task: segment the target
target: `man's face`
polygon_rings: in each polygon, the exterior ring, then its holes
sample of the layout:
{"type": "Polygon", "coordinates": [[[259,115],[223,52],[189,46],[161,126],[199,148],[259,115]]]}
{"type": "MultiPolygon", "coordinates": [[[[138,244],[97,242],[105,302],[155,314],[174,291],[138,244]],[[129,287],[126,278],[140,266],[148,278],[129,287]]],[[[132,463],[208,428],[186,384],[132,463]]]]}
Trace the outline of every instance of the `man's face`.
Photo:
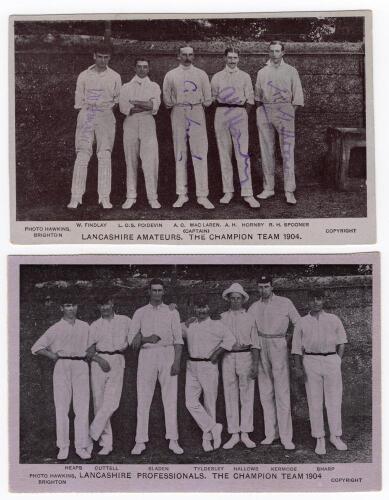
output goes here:
{"type": "Polygon", "coordinates": [[[284,54],[284,52],[282,49],[281,45],[277,44],[274,44],[269,47],[269,57],[272,62],[279,62],[282,58],[284,54]]]}
{"type": "Polygon", "coordinates": [[[271,296],[273,289],[272,285],[269,283],[265,283],[267,284],[258,284],[258,290],[261,298],[263,299],[267,299],[271,296]]]}
{"type": "Polygon", "coordinates": [[[321,297],[311,297],[309,300],[309,306],[311,311],[316,312],[316,313],[321,311],[323,308],[324,303],[324,299],[321,297]]]}
{"type": "Polygon", "coordinates": [[[141,60],[137,61],[135,68],[136,75],[140,78],[144,78],[148,75],[149,71],[149,65],[147,61],[139,61],[141,60]]]}
{"type": "Polygon", "coordinates": [[[107,66],[110,60],[110,54],[106,54],[100,53],[99,52],[94,54],[94,59],[96,66],[100,69],[105,69],[107,66]]]}
{"type": "Polygon", "coordinates": [[[194,53],[192,48],[182,48],[180,50],[178,58],[180,62],[183,66],[189,66],[193,63],[194,57],[194,53]]]}
{"type": "Polygon", "coordinates": [[[154,284],[150,286],[150,300],[157,302],[161,302],[164,294],[164,288],[162,285],[156,284],[154,284]]]}
{"type": "Polygon", "coordinates": [[[77,304],[70,303],[66,303],[61,306],[61,310],[65,319],[75,319],[77,312],[78,307],[77,304]]]}
{"type": "Polygon", "coordinates": [[[113,311],[114,305],[112,300],[109,300],[108,302],[99,305],[99,309],[102,317],[110,317],[113,313],[113,311]]]}
{"type": "Polygon", "coordinates": [[[195,310],[194,308],[196,318],[200,321],[207,319],[209,316],[209,314],[210,310],[208,305],[204,306],[195,306],[195,310]]]}
{"type": "Polygon", "coordinates": [[[230,69],[235,69],[237,66],[239,61],[239,57],[237,53],[233,52],[228,52],[227,56],[225,56],[226,64],[230,69]]]}
{"type": "Polygon", "coordinates": [[[239,310],[242,308],[243,300],[243,296],[239,293],[234,292],[229,294],[230,309],[233,310],[239,310]]]}

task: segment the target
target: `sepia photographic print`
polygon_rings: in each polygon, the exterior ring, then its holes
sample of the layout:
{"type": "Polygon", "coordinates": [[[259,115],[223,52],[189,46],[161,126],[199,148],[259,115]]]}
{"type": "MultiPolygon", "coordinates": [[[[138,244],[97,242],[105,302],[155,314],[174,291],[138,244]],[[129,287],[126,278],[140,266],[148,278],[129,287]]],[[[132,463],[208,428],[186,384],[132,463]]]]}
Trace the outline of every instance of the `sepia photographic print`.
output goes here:
{"type": "Polygon", "coordinates": [[[9,323],[10,489],[17,492],[246,491],[364,491],[381,489],[379,254],[344,254],[340,255],[162,256],[9,256],[9,323]]]}
{"type": "Polygon", "coordinates": [[[357,244],[375,242],[375,213],[371,11],[341,11],[337,12],[206,14],[14,16],[10,18],[10,111],[11,239],[13,243],[218,244],[357,244]]]}

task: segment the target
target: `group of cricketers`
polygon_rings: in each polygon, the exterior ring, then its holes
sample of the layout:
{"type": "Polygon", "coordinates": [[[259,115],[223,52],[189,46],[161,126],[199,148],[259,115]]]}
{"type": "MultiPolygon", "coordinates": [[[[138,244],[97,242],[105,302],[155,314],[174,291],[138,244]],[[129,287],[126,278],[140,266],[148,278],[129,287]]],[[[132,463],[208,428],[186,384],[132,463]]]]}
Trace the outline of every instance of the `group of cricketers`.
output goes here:
{"type": "MultiPolygon", "coordinates": [[[[275,138],[278,134],[283,165],[285,199],[288,204],[296,204],[294,193],[296,187],[294,161],[295,129],[295,110],[304,104],[303,91],[297,70],[283,60],[284,44],[279,41],[269,43],[269,61],[258,72],[254,90],[249,74],[239,69],[239,51],[231,46],[225,49],[225,68],[214,75],[210,82],[208,75],[194,64],[194,49],[189,46],[181,47],[178,52],[179,65],[166,74],[163,82],[162,97],[165,107],[170,110],[175,166],[177,199],[172,207],[180,208],[189,201],[187,159],[190,151],[194,172],[197,203],[208,210],[215,207],[209,199],[207,154],[208,148],[205,108],[215,106],[214,128],[219,155],[223,192],[220,204],[229,204],[234,195],[232,153],[234,149],[240,184],[240,195],[251,208],[261,207],[253,194],[249,145],[248,118],[250,111],[255,105],[263,174],[263,191],[256,197],[263,200],[274,196],[275,158],[275,138]]],[[[80,74],[77,81],[75,97],[75,109],[79,110],[76,129],[75,145],[77,154],[73,172],[71,198],[68,208],[75,209],[81,204],[86,187],[87,169],[95,143],[98,162],[98,190],[99,202],[104,209],[113,208],[110,200],[111,186],[111,155],[115,138],[115,117],[113,112],[117,104],[125,117],[123,127],[123,143],[126,165],[126,199],[121,208],[130,210],[136,202],[139,159],[143,171],[148,202],[152,209],[161,208],[158,198],[159,155],[155,121],[161,102],[161,90],[158,84],[149,79],[150,63],[139,56],[135,62],[135,76],[122,86],[120,75],[108,66],[112,47],[102,42],[94,51],[94,64],[80,74]]]]}
{"type": "Polygon", "coordinates": [[[69,451],[69,410],[72,402],[75,416],[74,422],[75,450],[81,459],[90,460],[95,441],[100,445],[99,455],[109,455],[113,449],[113,438],[110,418],[120,405],[125,364],[124,351],[129,346],[139,352],[137,374],[137,417],[135,443],[131,452],[134,456],[142,454],[148,444],[149,413],[157,381],[160,385],[164,412],[165,436],[173,453],[179,455],[184,452],[180,445],[177,418],[177,388],[184,342],[188,353],[186,367],[185,406],[202,432],[202,447],[206,453],[219,448],[231,449],[241,441],[246,448],[256,448],[256,443],[252,440],[255,384],[257,379],[264,420],[264,438],[260,445],[267,446],[279,439],[286,450],[295,450],[291,413],[288,346],[287,338],[289,327],[293,325],[292,353],[295,359],[296,372],[305,382],[312,436],[317,440],[315,451],[319,456],[327,453],[323,413],[325,404],[330,435],[329,440],[337,450],[348,450],[342,438],[342,383],[341,364],[347,338],[341,319],[323,310],[325,297],[322,289],[314,288],[309,292],[309,313],[301,318],[290,299],[274,294],[272,276],[260,275],[257,280],[259,299],[246,310],[244,306],[249,300],[249,295],[239,283],[232,283],[221,295],[228,305],[228,310],[220,314],[220,320],[211,320],[209,300],[206,296],[198,296],[194,305],[194,315],[182,323],[176,304],[164,304],[165,285],[161,279],[152,279],[148,285],[149,303],[135,311],[133,318],[115,314],[113,296],[100,297],[98,303],[101,317],[89,325],[77,318],[77,298],[63,294],[61,302],[62,319],[50,327],[32,346],[32,353],[46,356],[54,361],[53,384],[57,434],[58,460],[67,460],[69,451]],[[216,403],[218,395],[219,365],[222,373],[228,440],[222,444],[222,424],[216,420],[216,403]],[[94,413],[93,421],[89,421],[90,385],[92,390],[94,413]]]}

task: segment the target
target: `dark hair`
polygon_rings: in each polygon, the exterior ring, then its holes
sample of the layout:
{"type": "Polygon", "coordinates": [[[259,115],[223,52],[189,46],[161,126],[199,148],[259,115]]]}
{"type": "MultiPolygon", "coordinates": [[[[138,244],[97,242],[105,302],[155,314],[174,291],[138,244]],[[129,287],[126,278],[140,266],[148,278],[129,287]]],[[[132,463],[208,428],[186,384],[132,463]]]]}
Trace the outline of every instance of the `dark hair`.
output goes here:
{"type": "Polygon", "coordinates": [[[325,291],[322,289],[318,288],[314,288],[314,289],[309,290],[308,296],[308,300],[312,300],[316,298],[321,299],[323,300],[325,297],[325,291]]]}
{"type": "Polygon", "coordinates": [[[224,52],[224,56],[226,57],[230,52],[238,54],[239,57],[239,50],[232,47],[227,47],[224,52]]]}
{"type": "Polygon", "coordinates": [[[272,45],[280,45],[283,52],[284,52],[285,48],[284,43],[278,40],[274,40],[269,43],[269,50],[272,45]]]}
{"type": "Polygon", "coordinates": [[[263,273],[257,278],[257,284],[265,284],[270,283],[271,286],[273,282],[273,281],[271,276],[267,274],[263,273]]]}
{"type": "Polygon", "coordinates": [[[182,53],[181,52],[181,49],[187,48],[191,48],[194,54],[194,50],[193,47],[192,47],[189,45],[183,45],[179,47],[178,50],[178,54],[182,53]]]}
{"type": "Polygon", "coordinates": [[[99,305],[104,305],[110,303],[108,302],[113,302],[113,297],[111,294],[107,293],[103,294],[102,294],[96,297],[96,303],[99,305]]]}
{"type": "Polygon", "coordinates": [[[66,304],[78,305],[79,301],[79,296],[78,291],[70,289],[71,290],[67,289],[60,293],[57,299],[59,305],[62,306],[66,304]]]}
{"type": "Polygon", "coordinates": [[[207,296],[205,295],[200,295],[195,298],[194,303],[195,307],[203,308],[205,307],[209,307],[209,301],[207,296]]]}
{"type": "Polygon", "coordinates": [[[150,67],[150,63],[148,59],[139,57],[135,59],[134,64],[134,68],[138,63],[140,61],[147,62],[147,63],[150,67]]]}
{"type": "Polygon", "coordinates": [[[160,285],[164,287],[165,288],[164,282],[160,279],[158,278],[155,278],[151,279],[151,280],[149,284],[149,289],[151,289],[151,286],[154,285],[160,285]]]}
{"type": "Polygon", "coordinates": [[[113,53],[113,45],[109,42],[107,42],[103,40],[96,43],[94,47],[94,54],[98,54],[96,53],[103,54],[107,54],[112,55],[113,53]]]}

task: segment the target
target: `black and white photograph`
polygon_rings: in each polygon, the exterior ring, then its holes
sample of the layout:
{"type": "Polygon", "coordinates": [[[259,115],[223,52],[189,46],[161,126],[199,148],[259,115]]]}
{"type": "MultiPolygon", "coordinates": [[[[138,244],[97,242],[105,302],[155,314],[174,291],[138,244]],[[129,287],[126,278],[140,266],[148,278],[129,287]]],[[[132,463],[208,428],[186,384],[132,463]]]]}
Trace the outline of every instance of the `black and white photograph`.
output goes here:
{"type": "Polygon", "coordinates": [[[379,254],[272,256],[78,256],[14,257],[9,258],[10,288],[10,428],[11,486],[14,491],[198,491],[285,491],[292,486],[299,491],[360,491],[380,488],[379,277],[379,254]]]}
{"type": "Polygon", "coordinates": [[[10,21],[11,156],[11,240],[16,243],[86,243],[247,244],[374,243],[375,237],[374,150],[371,39],[371,15],[370,11],[198,15],[14,16],[10,21]]]}

